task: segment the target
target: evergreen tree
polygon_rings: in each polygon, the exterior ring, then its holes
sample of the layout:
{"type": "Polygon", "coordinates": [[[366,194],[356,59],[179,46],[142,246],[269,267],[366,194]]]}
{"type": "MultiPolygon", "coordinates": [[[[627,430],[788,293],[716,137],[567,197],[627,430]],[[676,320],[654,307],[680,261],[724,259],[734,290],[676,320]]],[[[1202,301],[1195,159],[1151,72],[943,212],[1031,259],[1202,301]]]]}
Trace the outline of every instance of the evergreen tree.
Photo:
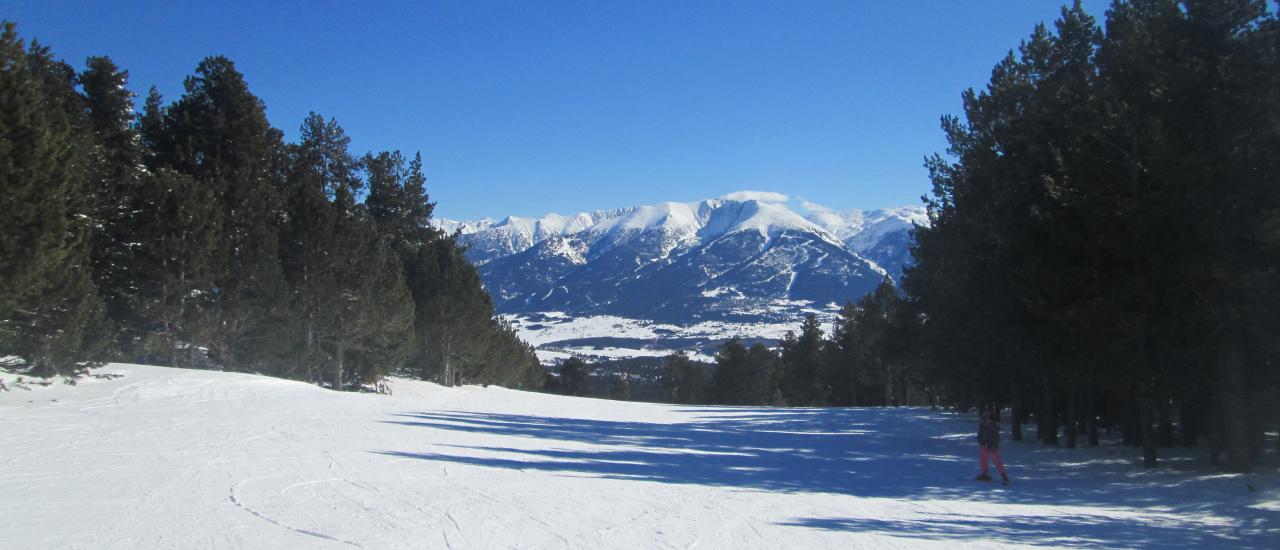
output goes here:
{"type": "Polygon", "coordinates": [[[560,386],[563,394],[573,396],[589,396],[592,392],[592,381],[589,366],[581,359],[577,357],[570,357],[562,362],[560,366],[560,386]]]}
{"type": "Polygon", "coordinates": [[[700,366],[696,365],[683,352],[678,352],[663,358],[663,381],[667,394],[667,399],[675,403],[690,404],[706,402],[707,394],[707,375],[700,366]]]}
{"type": "Polygon", "coordinates": [[[95,283],[105,302],[108,317],[119,327],[127,326],[125,296],[133,290],[123,269],[128,261],[127,257],[143,236],[131,230],[138,218],[146,213],[131,209],[140,180],[141,146],[133,125],[133,94],[126,89],[127,71],[120,70],[108,57],[89,57],[86,70],[77,77],[86,102],[89,124],[93,137],[93,147],[89,150],[90,166],[87,201],[92,205],[94,233],[91,249],[95,283]]]}
{"type": "Polygon", "coordinates": [[[294,340],[299,347],[287,370],[293,377],[319,382],[326,378],[325,372],[335,372],[323,366],[330,364],[330,357],[320,344],[329,338],[339,306],[333,299],[340,292],[336,274],[337,264],[345,259],[335,250],[338,243],[341,219],[348,213],[333,203],[334,194],[342,188],[348,197],[357,184],[354,161],[346,150],[349,140],[334,121],[327,122],[317,114],[311,112],[300,128],[301,143],[289,147],[284,198],[287,215],[281,227],[280,256],[285,277],[288,282],[292,301],[294,340]]]}
{"type": "Polygon", "coordinates": [[[290,149],[286,200],[288,216],[282,227],[283,245],[281,252],[299,320],[295,334],[302,347],[291,373],[315,380],[327,379],[335,389],[346,389],[351,381],[367,384],[375,382],[385,373],[397,368],[412,345],[413,304],[406,288],[399,259],[387,248],[366,208],[354,200],[363,188],[357,163],[347,150],[349,139],[336,121],[311,113],[301,126],[301,143],[290,149]]]}
{"type": "Polygon", "coordinates": [[[476,371],[483,368],[484,353],[493,323],[493,307],[474,267],[467,261],[453,238],[443,238],[431,242],[420,250],[411,266],[408,281],[415,306],[415,325],[417,348],[412,363],[420,378],[437,380],[444,385],[453,386],[469,381],[487,383],[474,377],[476,371]]]}
{"type": "Polygon", "coordinates": [[[184,84],[185,94],[165,111],[162,136],[144,136],[155,144],[157,161],[211,188],[218,203],[221,220],[220,244],[222,248],[216,258],[214,296],[202,322],[209,337],[207,344],[216,361],[229,368],[269,368],[281,348],[273,343],[279,339],[288,299],[278,255],[278,238],[281,215],[281,133],[269,125],[262,102],[250,93],[244,78],[231,61],[221,56],[204,59],[184,84]]]}
{"type": "Polygon", "coordinates": [[[734,337],[722,344],[715,356],[715,365],[712,376],[712,384],[713,402],[728,405],[739,404],[750,404],[747,387],[749,382],[747,355],[747,349],[741,342],[740,338],[734,337]]]}
{"type": "Polygon", "coordinates": [[[97,357],[104,335],[102,306],[93,283],[91,259],[91,227],[83,220],[90,219],[91,205],[84,200],[87,184],[87,125],[79,98],[72,85],[74,72],[63,64],[54,62],[46,49],[33,44],[29,51],[18,37],[13,23],[4,22],[0,40],[0,151],[0,209],[6,213],[0,221],[0,315],[0,346],[21,358],[27,368],[38,374],[75,372],[97,357]]]}
{"type": "Polygon", "coordinates": [[[386,247],[379,236],[373,222],[361,208],[357,208],[351,197],[340,191],[334,205],[343,211],[336,226],[337,235],[329,252],[334,257],[333,272],[337,293],[330,298],[333,305],[324,330],[331,358],[334,389],[345,389],[350,381],[370,385],[399,366],[413,347],[413,303],[404,282],[399,261],[386,247]],[[355,351],[363,361],[352,365],[348,358],[355,351]]]}
{"type": "Polygon", "coordinates": [[[827,361],[823,337],[823,332],[815,315],[809,313],[802,322],[801,331],[798,336],[789,330],[781,343],[782,379],[781,387],[783,395],[789,404],[805,406],[822,406],[828,404],[830,399],[830,390],[828,386],[827,361]]]}
{"type": "Polygon", "coordinates": [[[141,214],[128,217],[127,239],[133,243],[118,259],[124,285],[117,295],[120,299],[118,318],[123,328],[122,343],[126,356],[145,363],[175,366],[192,366],[203,359],[194,353],[196,345],[209,339],[203,322],[215,296],[214,276],[221,226],[212,191],[187,177],[164,167],[143,174],[129,204],[130,211],[141,214]]]}
{"type": "Polygon", "coordinates": [[[715,366],[712,374],[711,391],[712,400],[717,403],[735,405],[753,405],[782,404],[782,398],[779,387],[780,360],[775,352],[758,343],[746,348],[738,337],[725,341],[715,356],[715,366]]]}
{"type": "Polygon", "coordinates": [[[858,381],[864,367],[860,344],[858,338],[861,334],[859,323],[859,309],[851,303],[846,303],[841,309],[834,322],[827,350],[829,384],[831,389],[831,404],[837,406],[851,406],[859,403],[858,381]]]}
{"type": "Polygon", "coordinates": [[[631,399],[630,385],[629,376],[625,373],[618,373],[611,376],[612,380],[607,391],[607,398],[609,399],[626,401],[631,399]]]}
{"type": "Polygon", "coordinates": [[[429,201],[425,188],[425,177],[422,172],[421,154],[417,154],[406,168],[402,154],[397,151],[366,155],[363,161],[369,192],[366,204],[373,219],[377,222],[380,234],[391,249],[407,264],[424,245],[441,237],[441,232],[429,223],[435,204],[429,201]]]}

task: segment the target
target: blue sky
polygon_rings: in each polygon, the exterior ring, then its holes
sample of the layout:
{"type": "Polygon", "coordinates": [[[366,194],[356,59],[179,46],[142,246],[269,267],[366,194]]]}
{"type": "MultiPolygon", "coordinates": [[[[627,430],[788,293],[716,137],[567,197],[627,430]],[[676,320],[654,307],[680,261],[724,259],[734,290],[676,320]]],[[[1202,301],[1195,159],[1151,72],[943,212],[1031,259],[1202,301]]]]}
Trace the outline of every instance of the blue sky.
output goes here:
{"type": "MultiPolygon", "coordinates": [[[[931,189],[921,159],[945,148],[938,117],[959,112],[961,90],[984,85],[994,64],[1042,21],[1052,23],[1062,3],[1036,0],[836,1],[642,1],[194,2],[89,2],[0,0],[0,16],[17,22],[21,37],[37,38],[79,69],[87,55],[106,54],[130,72],[131,87],[141,95],[153,84],[171,101],[181,94],[181,82],[204,56],[220,53],[233,59],[268,109],[268,117],[292,139],[308,110],[337,119],[351,137],[353,151],[395,149],[423,153],[430,192],[439,216],[457,218],[573,212],[673,200],[694,201],[745,189],[776,191],[840,209],[912,205],[931,189]]],[[[1084,4],[1101,21],[1107,2],[1084,4]]]]}

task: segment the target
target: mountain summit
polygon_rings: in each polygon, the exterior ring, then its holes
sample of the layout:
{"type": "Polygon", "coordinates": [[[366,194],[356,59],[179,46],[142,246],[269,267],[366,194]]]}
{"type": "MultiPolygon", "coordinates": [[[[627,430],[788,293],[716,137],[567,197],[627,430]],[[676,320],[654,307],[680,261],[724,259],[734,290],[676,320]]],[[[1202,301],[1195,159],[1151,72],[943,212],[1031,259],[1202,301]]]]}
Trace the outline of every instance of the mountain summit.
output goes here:
{"type": "Polygon", "coordinates": [[[804,202],[805,216],[788,207],[776,193],[747,192],[691,203],[672,202],[564,216],[553,214],[538,219],[509,217],[499,222],[489,219],[474,222],[438,221],[443,230],[459,232],[500,313],[561,311],[576,315],[604,314],[683,323],[717,319],[747,321],[794,316],[798,311],[831,309],[873,290],[886,275],[896,279],[909,260],[908,246],[912,225],[928,222],[922,206],[868,211],[837,211],[804,202]]]}

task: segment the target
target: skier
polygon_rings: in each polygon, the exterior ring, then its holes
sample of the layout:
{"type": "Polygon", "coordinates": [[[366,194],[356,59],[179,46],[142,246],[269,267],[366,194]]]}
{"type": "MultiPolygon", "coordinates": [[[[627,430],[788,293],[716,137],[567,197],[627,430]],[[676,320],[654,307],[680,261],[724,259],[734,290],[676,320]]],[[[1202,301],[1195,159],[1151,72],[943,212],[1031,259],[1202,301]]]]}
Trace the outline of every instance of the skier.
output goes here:
{"type": "Polygon", "coordinates": [[[980,448],[981,471],[976,480],[988,481],[992,479],[988,472],[988,458],[993,459],[1001,476],[1003,484],[1007,485],[1009,480],[998,451],[1000,436],[998,425],[993,422],[989,411],[983,413],[977,436],[980,448]]]}

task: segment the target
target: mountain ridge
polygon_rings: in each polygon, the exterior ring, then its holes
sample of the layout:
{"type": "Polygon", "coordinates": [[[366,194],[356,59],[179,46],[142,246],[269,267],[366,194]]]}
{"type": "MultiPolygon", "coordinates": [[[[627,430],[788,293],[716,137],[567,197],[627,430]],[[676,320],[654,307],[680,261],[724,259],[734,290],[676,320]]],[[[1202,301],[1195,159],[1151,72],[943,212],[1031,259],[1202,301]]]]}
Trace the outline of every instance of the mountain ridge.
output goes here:
{"type": "Polygon", "coordinates": [[[887,277],[897,279],[909,261],[910,230],[915,224],[928,223],[923,206],[839,211],[803,202],[804,216],[781,201],[739,197],[690,202],[668,202],[617,209],[530,218],[510,216],[498,222],[490,218],[474,221],[437,220],[438,228],[458,233],[501,314],[559,310],[575,315],[605,314],[673,322],[696,322],[708,319],[755,320],[792,316],[803,310],[831,310],[848,301],[855,301],[887,277]]]}

